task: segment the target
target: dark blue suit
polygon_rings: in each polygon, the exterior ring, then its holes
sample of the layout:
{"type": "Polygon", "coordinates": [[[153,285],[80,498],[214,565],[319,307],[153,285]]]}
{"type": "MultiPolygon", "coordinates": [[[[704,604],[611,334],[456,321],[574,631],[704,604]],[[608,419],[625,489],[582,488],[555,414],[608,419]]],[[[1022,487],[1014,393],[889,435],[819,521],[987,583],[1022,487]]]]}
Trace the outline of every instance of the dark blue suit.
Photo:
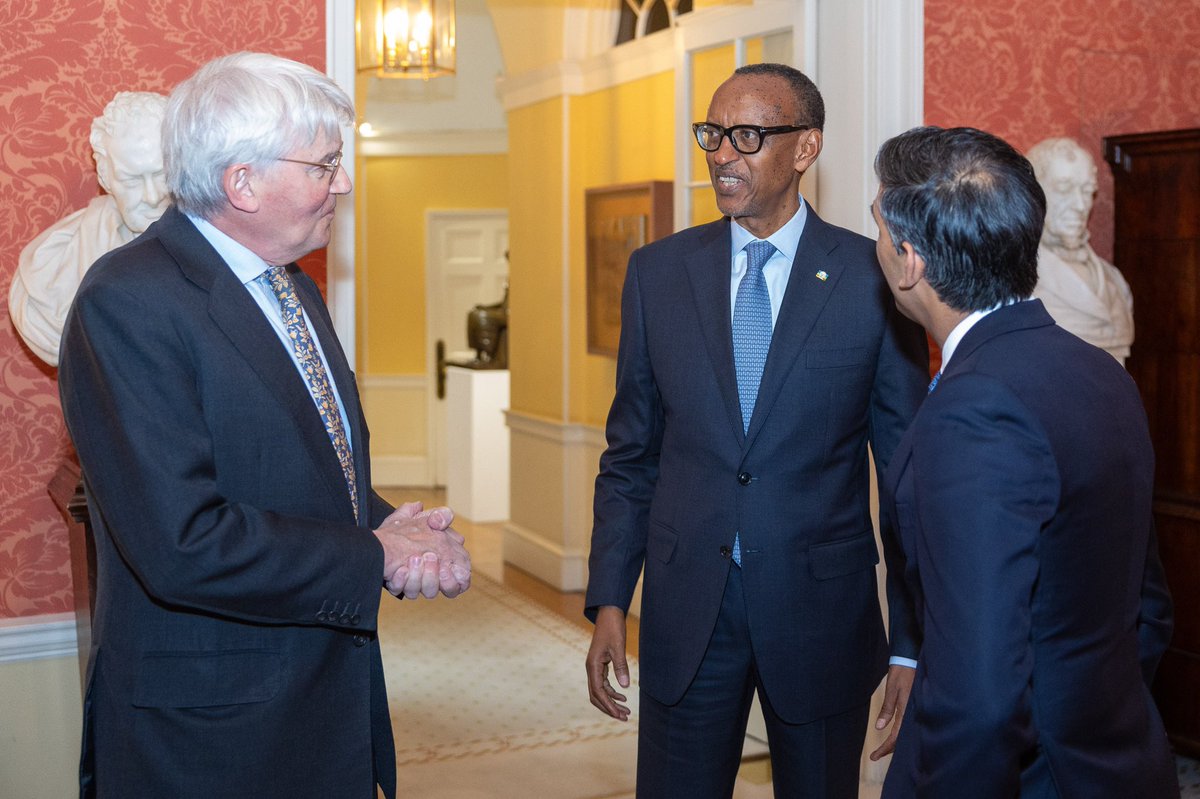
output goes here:
{"type": "Polygon", "coordinates": [[[1171,635],[1171,609],[1155,545],[1151,510],[1154,458],[1137,387],[1114,358],[1057,327],[1038,300],[1001,308],[980,320],[964,337],[895,454],[883,486],[883,509],[900,533],[923,636],[916,679],[883,793],[886,798],[1076,797],[1080,799],[1151,799],[1178,796],[1173,760],[1148,684],[1171,635]]]}
{"type": "Polygon", "coordinates": [[[810,208],[776,324],[748,434],[743,432],[733,360],[730,311],[731,245],[729,218],[681,232],[637,250],[630,259],[624,289],[615,396],[607,424],[608,445],[597,478],[587,606],[629,606],[639,574],[645,569],[640,622],[640,675],[642,692],[667,706],[678,701],[696,675],[714,631],[732,564],[728,551],[740,530],[744,602],[758,675],[775,713],[791,724],[805,723],[864,705],[884,674],[889,651],[878,602],[875,565],[879,560],[869,508],[868,441],[880,468],[887,463],[924,391],[927,367],[923,333],[897,314],[868,239],[824,223],[810,208]]]}
{"type": "Polygon", "coordinates": [[[303,380],[257,305],[217,253],[182,214],[172,208],[141,237],[101,259],[85,276],[66,324],[59,377],[64,414],[84,472],[97,547],[97,603],[84,712],[82,782],[84,794],[105,797],[374,797],[376,779],[394,794],[394,753],[375,626],[383,573],[383,551],[371,532],[391,509],[370,490],[368,435],[351,371],[314,283],[291,268],[309,322],[324,349],[349,421],[364,519],[357,525],[341,468],[303,380]]]}

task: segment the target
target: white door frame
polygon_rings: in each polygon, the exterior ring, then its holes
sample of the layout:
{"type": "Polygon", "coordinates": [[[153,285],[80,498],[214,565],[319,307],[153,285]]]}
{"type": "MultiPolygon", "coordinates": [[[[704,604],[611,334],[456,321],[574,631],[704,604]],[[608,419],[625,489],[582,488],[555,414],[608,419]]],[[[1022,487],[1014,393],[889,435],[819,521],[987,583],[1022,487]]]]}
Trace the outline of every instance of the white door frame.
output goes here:
{"type": "MultiPolygon", "coordinates": [[[[469,209],[448,209],[426,210],[425,239],[425,293],[426,397],[426,427],[427,431],[426,470],[429,485],[445,484],[437,478],[445,471],[445,463],[438,458],[439,450],[443,448],[440,442],[440,431],[437,423],[440,407],[446,401],[437,397],[438,389],[437,360],[435,350],[438,338],[434,310],[436,288],[440,281],[434,279],[436,269],[432,230],[439,220],[464,220],[472,218],[494,219],[502,215],[507,222],[508,208],[473,208],[469,209]]],[[[467,322],[465,314],[457,321],[465,327],[467,322]]],[[[480,301],[492,301],[500,298],[483,297],[480,301]]]]}
{"type": "MultiPolygon", "coordinates": [[[[352,194],[339,199],[334,216],[332,237],[327,250],[327,302],[336,333],[352,369],[356,369],[356,267],[355,256],[356,234],[355,202],[352,194]]],[[[353,99],[355,95],[356,64],[355,41],[355,0],[326,0],[326,73],[353,99]]],[[[353,183],[357,183],[356,166],[356,130],[350,129],[344,136],[342,165],[353,183]]]]}

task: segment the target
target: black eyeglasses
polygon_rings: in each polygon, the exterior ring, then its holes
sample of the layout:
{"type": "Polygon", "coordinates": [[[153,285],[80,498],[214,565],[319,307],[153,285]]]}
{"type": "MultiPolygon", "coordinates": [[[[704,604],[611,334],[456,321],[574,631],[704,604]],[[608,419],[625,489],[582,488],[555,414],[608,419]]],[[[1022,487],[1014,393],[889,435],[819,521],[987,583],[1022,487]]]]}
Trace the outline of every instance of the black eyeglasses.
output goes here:
{"type": "Polygon", "coordinates": [[[323,169],[329,175],[331,182],[333,177],[337,173],[343,156],[342,152],[337,152],[329,162],[314,162],[296,159],[286,158],[279,158],[275,160],[300,164],[323,169]]]}
{"type": "Polygon", "coordinates": [[[727,128],[711,123],[693,123],[692,127],[698,145],[704,150],[710,152],[718,150],[723,138],[728,137],[734,149],[741,154],[754,154],[760,150],[767,136],[811,129],[811,126],[794,126],[790,125],[769,127],[749,125],[735,125],[727,128]]]}

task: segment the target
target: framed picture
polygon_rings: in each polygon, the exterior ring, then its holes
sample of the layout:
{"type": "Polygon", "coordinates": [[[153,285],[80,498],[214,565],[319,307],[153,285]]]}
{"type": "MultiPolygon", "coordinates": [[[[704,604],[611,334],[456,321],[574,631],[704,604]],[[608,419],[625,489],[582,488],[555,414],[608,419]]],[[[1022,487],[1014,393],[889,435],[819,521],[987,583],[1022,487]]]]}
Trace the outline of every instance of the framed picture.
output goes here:
{"type": "Polygon", "coordinates": [[[620,313],[621,295],[629,256],[638,247],[670,234],[673,229],[673,184],[669,181],[651,181],[585,189],[587,344],[589,353],[616,357],[620,332],[620,313]]]}

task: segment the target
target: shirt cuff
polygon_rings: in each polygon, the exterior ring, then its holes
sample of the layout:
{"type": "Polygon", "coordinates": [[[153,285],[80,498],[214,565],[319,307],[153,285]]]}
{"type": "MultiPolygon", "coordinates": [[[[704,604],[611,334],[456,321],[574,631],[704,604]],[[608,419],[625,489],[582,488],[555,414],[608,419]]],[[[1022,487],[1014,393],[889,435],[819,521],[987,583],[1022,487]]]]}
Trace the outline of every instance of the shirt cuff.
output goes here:
{"type": "Polygon", "coordinates": [[[897,665],[915,669],[917,666],[917,661],[913,659],[896,656],[892,656],[889,660],[889,665],[897,665]]]}

